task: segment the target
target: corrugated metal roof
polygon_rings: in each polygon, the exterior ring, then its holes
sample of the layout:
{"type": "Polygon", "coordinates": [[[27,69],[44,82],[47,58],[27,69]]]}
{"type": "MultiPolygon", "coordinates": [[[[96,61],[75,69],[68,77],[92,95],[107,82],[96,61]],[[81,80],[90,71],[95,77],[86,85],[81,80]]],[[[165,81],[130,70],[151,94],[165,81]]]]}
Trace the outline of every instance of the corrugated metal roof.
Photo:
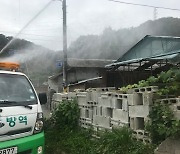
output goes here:
{"type": "MultiPolygon", "coordinates": [[[[136,62],[144,60],[160,59],[170,59],[171,57],[170,55],[180,54],[180,37],[162,36],[151,36],[147,35],[129,50],[121,57],[115,62],[105,66],[108,67],[112,67],[120,65],[128,64],[134,62],[136,62]]],[[[179,60],[180,62],[180,59],[179,60]]]]}
{"type": "Polygon", "coordinates": [[[115,60],[98,59],[78,59],[68,58],[67,61],[69,67],[78,67],[93,68],[104,68],[105,66],[106,65],[110,63],[115,62],[115,60]]]}

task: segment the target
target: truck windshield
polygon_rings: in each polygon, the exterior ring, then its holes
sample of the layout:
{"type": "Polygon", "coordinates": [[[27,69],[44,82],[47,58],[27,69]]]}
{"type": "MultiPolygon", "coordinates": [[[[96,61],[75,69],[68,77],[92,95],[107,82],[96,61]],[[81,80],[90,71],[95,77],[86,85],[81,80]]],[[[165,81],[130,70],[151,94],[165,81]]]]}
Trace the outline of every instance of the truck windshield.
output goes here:
{"type": "MultiPolygon", "coordinates": [[[[34,91],[31,85],[25,76],[13,74],[0,74],[0,103],[2,106],[1,102],[4,101],[4,102],[8,101],[17,102],[27,105],[37,104],[37,99],[34,91]]],[[[6,107],[6,103],[3,103],[3,107],[5,105],[6,107]]]]}

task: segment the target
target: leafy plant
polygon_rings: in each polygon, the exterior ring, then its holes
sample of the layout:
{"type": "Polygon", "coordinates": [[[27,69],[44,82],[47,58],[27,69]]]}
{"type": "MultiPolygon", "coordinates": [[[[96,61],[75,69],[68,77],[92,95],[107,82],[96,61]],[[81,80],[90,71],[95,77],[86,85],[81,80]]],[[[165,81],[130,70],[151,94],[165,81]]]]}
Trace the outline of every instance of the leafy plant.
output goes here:
{"type": "Polygon", "coordinates": [[[147,81],[143,80],[142,80],[138,82],[138,87],[144,87],[149,86],[149,83],[147,81]]]}
{"type": "Polygon", "coordinates": [[[56,128],[48,131],[45,133],[46,141],[46,152],[48,153],[59,154],[63,152],[71,154],[121,154],[153,154],[153,146],[149,145],[146,145],[141,142],[137,141],[132,138],[132,132],[127,128],[125,128],[115,129],[110,132],[102,133],[99,139],[95,138],[92,137],[92,131],[82,129],[74,130],[66,128],[67,129],[61,130],[61,131],[56,128]]]}
{"type": "Polygon", "coordinates": [[[176,137],[180,135],[180,121],[175,119],[174,116],[173,111],[169,108],[170,107],[166,104],[155,103],[150,112],[149,116],[151,119],[151,121],[146,123],[146,130],[150,132],[153,143],[158,144],[160,143],[168,137],[173,136],[171,137],[176,137]]]}
{"type": "Polygon", "coordinates": [[[132,132],[129,128],[123,127],[118,129],[113,129],[112,132],[107,132],[103,134],[102,135],[100,139],[99,138],[99,143],[100,143],[97,150],[98,154],[146,154],[152,154],[153,152],[153,146],[147,145],[145,145],[141,142],[134,140],[132,136],[132,132]]]}
{"type": "Polygon", "coordinates": [[[154,148],[149,145],[145,145],[141,142],[137,141],[133,139],[131,130],[125,127],[118,129],[114,129],[110,132],[100,133],[100,139],[94,138],[92,136],[94,132],[90,129],[88,130],[78,127],[79,111],[78,105],[76,100],[72,101],[64,101],[60,103],[57,109],[53,114],[52,118],[45,120],[45,134],[46,142],[45,146],[46,150],[46,153],[60,154],[66,152],[64,153],[81,154],[117,154],[121,153],[126,154],[145,154],[143,153],[152,154],[154,148]]]}
{"type": "Polygon", "coordinates": [[[58,107],[53,114],[52,119],[53,120],[56,127],[60,129],[67,127],[73,129],[78,127],[78,122],[80,114],[78,105],[77,100],[74,99],[73,101],[66,100],[61,102],[58,107]]]}
{"type": "Polygon", "coordinates": [[[173,68],[165,72],[161,72],[161,73],[156,76],[158,77],[151,76],[146,80],[142,80],[137,83],[139,84],[129,85],[121,88],[119,89],[125,93],[130,89],[139,87],[154,86],[158,86],[159,88],[158,94],[161,95],[170,95],[179,96],[180,94],[180,69],[178,68],[173,68]]]}

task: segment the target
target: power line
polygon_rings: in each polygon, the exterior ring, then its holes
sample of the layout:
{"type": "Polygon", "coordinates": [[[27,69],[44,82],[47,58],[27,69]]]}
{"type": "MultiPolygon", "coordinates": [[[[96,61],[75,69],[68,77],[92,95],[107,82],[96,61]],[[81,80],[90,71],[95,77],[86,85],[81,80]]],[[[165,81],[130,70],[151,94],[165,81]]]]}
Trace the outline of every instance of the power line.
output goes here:
{"type": "MultiPolygon", "coordinates": [[[[25,25],[14,37],[15,39],[20,33],[21,35],[22,31],[23,31],[38,17],[47,7],[48,9],[48,6],[54,1],[50,0],[36,15],[26,24],[25,25]]],[[[7,43],[3,48],[2,50],[1,48],[0,54],[3,53],[6,48],[12,43],[13,43],[14,39],[13,39],[7,43]]]]}
{"type": "Polygon", "coordinates": [[[120,1],[114,0],[108,0],[110,1],[118,3],[126,4],[131,5],[141,6],[146,7],[154,8],[159,9],[157,8],[164,9],[177,11],[180,11],[180,9],[169,8],[167,7],[156,6],[143,4],[133,3],[120,1]]]}

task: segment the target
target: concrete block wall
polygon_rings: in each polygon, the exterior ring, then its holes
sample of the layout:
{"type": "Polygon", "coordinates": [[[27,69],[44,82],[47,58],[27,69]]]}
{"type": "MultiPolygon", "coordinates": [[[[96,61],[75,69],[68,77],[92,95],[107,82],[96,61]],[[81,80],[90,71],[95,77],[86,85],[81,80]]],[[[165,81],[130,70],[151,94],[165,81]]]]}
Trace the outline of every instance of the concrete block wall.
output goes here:
{"type": "Polygon", "coordinates": [[[106,117],[97,115],[94,115],[93,118],[93,125],[96,125],[96,127],[101,127],[105,128],[110,129],[111,125],[110,124],[110,117],[106,117]]]}
{"type": "Polygon", "coordinates": [[[92,120],[88,118],[80,118],[79,121],[79,125],[84,128],[88,128],[87,129],[92,127],[92,120]]]}
{"type": "Polygon", "coordinates": [[[148,117],[149,114],[152,106],[153,104],[153,98],[154,92],[156,92],[157,91],[157,87],[149,86],[151,87],[136,88],[129,90],[128,100],[129,112],[130,124],[130,128],[137,131],[140,130],[138,131],[144,130],[144,128],[145,122],[149,120],[148,117]]]}
{"type": "Polygon", "coordinates": [[[78,92],[77,95],[77,99],[79,107],[80,106],[84,106],[88,105],[87,102],[91,100],[91,97],[89,92],[78,92]]]}
{"type": "Polygon", "coordinates": [[[145,131],[145,123],[150,120],[148,117],[149,114],[151,110],[153,104],[153,100],[154,94],[158,89],[157,87],[149,86],[151,87],[135,88],[128,91],[129,95],[128,96],[129,115],[130,123],[130,127],[134,132],[133,134],[136,139],[141,141],[145,143],[150,143],[151,141],[149,136],[145,131]]]}
{"type": "Polygon", "coordinates": [[[180,97],[176,98],[171,98],[161,99],[157,99],[156,102],[163,104],[165,104],[169,106],[173,112],[176,119],[180,120],[180,97]]]}
{"type": "MultiPolygon", "coordinates": [[[[63,101],[61,100],[69,99],[68,100],[76,97],[77,99],[80,110],[80,121],[79,121],[81,126],[87,128],[91,124],[95,127],[103,128],[107,129],[111,129],[114,127],[130,126],[132,129],[136,129],[141,128],[142,123],[143,124],[142,120],[144,120],[147,116],[149,112],[150,108],[147,107],[149,106],[145,106],[142,104],[152,104],[152,96],[150,92],[145,92],[143,93],[134,91],[132,94],[123,94],[115,92],[115,88],[93,88],[85,91],[78,91],[75,93],[70,93],[64,94],[58,93],[54,94],[53,101],[54,99],[54,108],[56,108],[58,104],[58,101],[63,101]]],[[[149,88],[144,88],[147,89],[149,88]]]]}
{"type": "Polygon", "coordinates": [[[52,98],[52,110],[54,110],[58,107],[59,103],[63,101],[64,100],[68,100],[68,93],[54,93],[54,94],[52,98]]]}
{"type": "MultiPolygon", "coordinates": [[[[145,132],[144,128],[146,122],[150,120],[148,117],[154,102],[155,94],[157,91],[157,87],[150,86],[150,87],[137,88],[129,90],[130,91],[126,94],[119,93],[115,91],[115,88],[95,88],[89,89],[85,91],[78,91],[74,93],[60,94],[62,93],[55,93],[53,97],[53,104],[55,109],[59,102],[63,100],[76,98],[80,109],[80,116],[79,123],[81,127],[88,128],[92,128],[97,131],[104,130],[110,130],[114,128],[126,126],[130,127],[134,132],[133,134],[137,140],[140,140],[146,143],[152,142],[151,141],[147,132],[145,132]]],[[[176,118],[180,120],[180,98],[169,98],[167,99],[155,100],[159,102],[159,103],[168,104],[174,113],[176,118]]]]}
{"type": "Polygon", "coordinates": [[[134,106],[129,106],[129,114],[130,118],[133,117],[142,117],[146,118],[148,116],[151,109],[151,106],[143,105],[136,105],[134,106]]]}
{"type": "Polygon", "coordinates": [[[146,86],[148,87],[143,87],[137,88],[129,89],[127,93],[131,94],[135,92],[136,93],[141,92],[139,93],[150,92],[157,92],[158,90],[158,86],[146,86]]]}

